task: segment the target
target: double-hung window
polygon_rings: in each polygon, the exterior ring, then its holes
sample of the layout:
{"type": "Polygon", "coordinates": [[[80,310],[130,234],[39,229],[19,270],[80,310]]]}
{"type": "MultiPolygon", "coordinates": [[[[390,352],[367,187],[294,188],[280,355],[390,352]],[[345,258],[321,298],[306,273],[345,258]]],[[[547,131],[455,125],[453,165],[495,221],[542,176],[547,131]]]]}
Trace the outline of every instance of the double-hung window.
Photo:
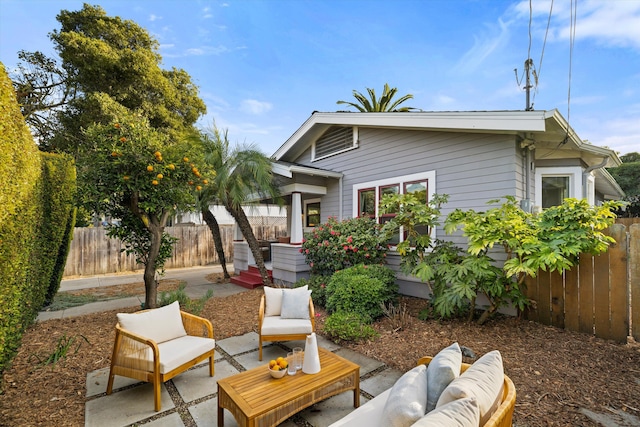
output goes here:
{"type": "MultiPolygon", "coordinates": [[[[543,209],[562,204],[564,199],[569,198],[583,198],[582,175],[583,171],[581,167],[572,166],[570,167],[542,167],[536,168],[535,177],[535,204],[543,209]]],[[[590,203],[593,203],[593,195],[587,194],[587,198],[590,203]]]]}
{"type": "MultiPolygon", "coordinates": [[[[361,217],[366,216],[376,220],[379,224],[383,224],[395,217],[395,214],[389,213],[382,215],[379,211],[379,203],[385,195],[406,194],[412,193],[426,204],[430,199],[434,193],[435,185],[435,171],[401,176],[358,184],[354,185],[353,190],[354,201],[353,212],[353,217],[361,217]]],[[[407,237],[401,231],[398,235],[391,239],[390,244],[396,244],[407,237]]],[[[429,230],[425,228],[422,232],[429,233],[434,233],[434,230],[429,230]]]]}

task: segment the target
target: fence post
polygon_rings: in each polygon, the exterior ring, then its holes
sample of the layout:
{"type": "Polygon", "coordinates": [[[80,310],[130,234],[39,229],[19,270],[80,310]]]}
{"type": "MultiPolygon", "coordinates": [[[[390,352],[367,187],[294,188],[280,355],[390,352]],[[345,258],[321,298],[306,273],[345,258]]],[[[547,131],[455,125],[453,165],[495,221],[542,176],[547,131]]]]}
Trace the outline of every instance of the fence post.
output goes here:
{"type": "Polygon", "coordinates": [[[630,319],[632,332],[632,336],[635,340],[640,342],[640,223],[629,225],[629,253],[628,257],[629,267],[629,277],[631,301],[631,314],[630,319]]]}
{"type": "Polygon", "coordinates": [[[625,342],[629,332],[629,303],[627,265],[628,255],[627,232],[627,227],[621,224],[614,224],[609,229],[608,234],[616,240],[615,244],[610,245],[608,252],[609,254],[609,264],[608,269],[610,289],[610,334],[607,338],[620,342],[625,342]]]}

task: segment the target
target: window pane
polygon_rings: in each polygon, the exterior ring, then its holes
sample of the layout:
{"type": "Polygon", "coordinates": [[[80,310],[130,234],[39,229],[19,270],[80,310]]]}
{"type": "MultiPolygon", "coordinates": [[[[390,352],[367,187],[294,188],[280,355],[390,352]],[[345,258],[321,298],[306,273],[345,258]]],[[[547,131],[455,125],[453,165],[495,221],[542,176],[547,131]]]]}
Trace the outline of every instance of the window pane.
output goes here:
{"type": "Polygon", "coordinates": [[[407,194],[411,193],[415,195],[418,199],[423,201],[427,204],[427,181],[423,181],[421,182],[416,182],[405,184],[405,193],[407,194]]]}
{"type": "Polygon", "coordinates": [[[319,202],[315,203],[311,203],[307,204],[306,227],[314,227],[320,223],[320,203],[319,202]]]}
{"type": "Polygon", "coordinates": [[[359,208],[360,216],[364,216],[375,217],[375,189],[369,189],[365,190],[359,190],[359,208]]]}
{"type": "Polygon", "coordinates": [[[561,205],[564,199],[569,197],[569,177],[542,177],[542,208],[549,208],[549,207],[561,205]]]}

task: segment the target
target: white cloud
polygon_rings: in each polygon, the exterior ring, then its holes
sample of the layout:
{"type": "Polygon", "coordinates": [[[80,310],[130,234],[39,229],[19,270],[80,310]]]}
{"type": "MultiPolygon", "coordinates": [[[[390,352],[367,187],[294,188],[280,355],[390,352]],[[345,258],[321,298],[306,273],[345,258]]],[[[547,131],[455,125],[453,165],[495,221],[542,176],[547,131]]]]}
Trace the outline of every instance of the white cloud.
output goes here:
{"type": "Polygon", "coordinates": [[[204,7],[202,10],[202,16],[200,16],[204,19],[209,19],[213,17],[213,15],[211,12],[211,8],[209,7],[204,7]]]}
{"type": "Polygon", "coordinates": [[[152,14],[149,16],[149,20],[152,22],[157,21],[155,20],[160,20],[163,18],[160,16],[158,16],[154,14],[152,14]]]}
{"type": "Polygon", "coordinates": [[[601,121],[598,126],[593,129],[588,139],[596,145],[608,147],[618,152],[622,155],[632,152],[640,152],[640,116],[630,117],[627,117],[601,121]]]}
{"type": "Polygon", "coordinates": [[[470,74],[477,70],[483,63],[486,59],[499,49],[505,46],[510,36],[509,25],[501,19],[498,19],[497,25],[486,25],[487,32],[474,37],[474,44],[472,48],[468,50],[458,62],[454,69],[456,71],[463,74],[470,74]]]}
{"type": "Polygon", "coordinates": [[[272,109],[272,103],[264,102],[252,99],[242,100],[240,107],[241,111],[251,114],[258,115],[264,114],[272,109]]]}

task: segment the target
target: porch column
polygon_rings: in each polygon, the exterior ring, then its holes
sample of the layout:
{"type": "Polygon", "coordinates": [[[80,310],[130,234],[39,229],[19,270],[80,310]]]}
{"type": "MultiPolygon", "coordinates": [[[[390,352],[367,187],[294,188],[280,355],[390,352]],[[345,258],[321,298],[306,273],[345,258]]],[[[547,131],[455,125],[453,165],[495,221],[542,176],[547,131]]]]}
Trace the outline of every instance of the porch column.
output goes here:
{"type": "Polygon", "coordinates": [[[302,216],[301,193],[299,192],[294,192],[290,195],[292,196],[291,209],[291,235],[290,244],[302,244],[303,236],[302,216]]]}
{"type": "Polygon", "coordinates": [[[243,241],[244,239],[243,235],[237,223],[236,222],[234,229],[234,241],[243,241]]]}

